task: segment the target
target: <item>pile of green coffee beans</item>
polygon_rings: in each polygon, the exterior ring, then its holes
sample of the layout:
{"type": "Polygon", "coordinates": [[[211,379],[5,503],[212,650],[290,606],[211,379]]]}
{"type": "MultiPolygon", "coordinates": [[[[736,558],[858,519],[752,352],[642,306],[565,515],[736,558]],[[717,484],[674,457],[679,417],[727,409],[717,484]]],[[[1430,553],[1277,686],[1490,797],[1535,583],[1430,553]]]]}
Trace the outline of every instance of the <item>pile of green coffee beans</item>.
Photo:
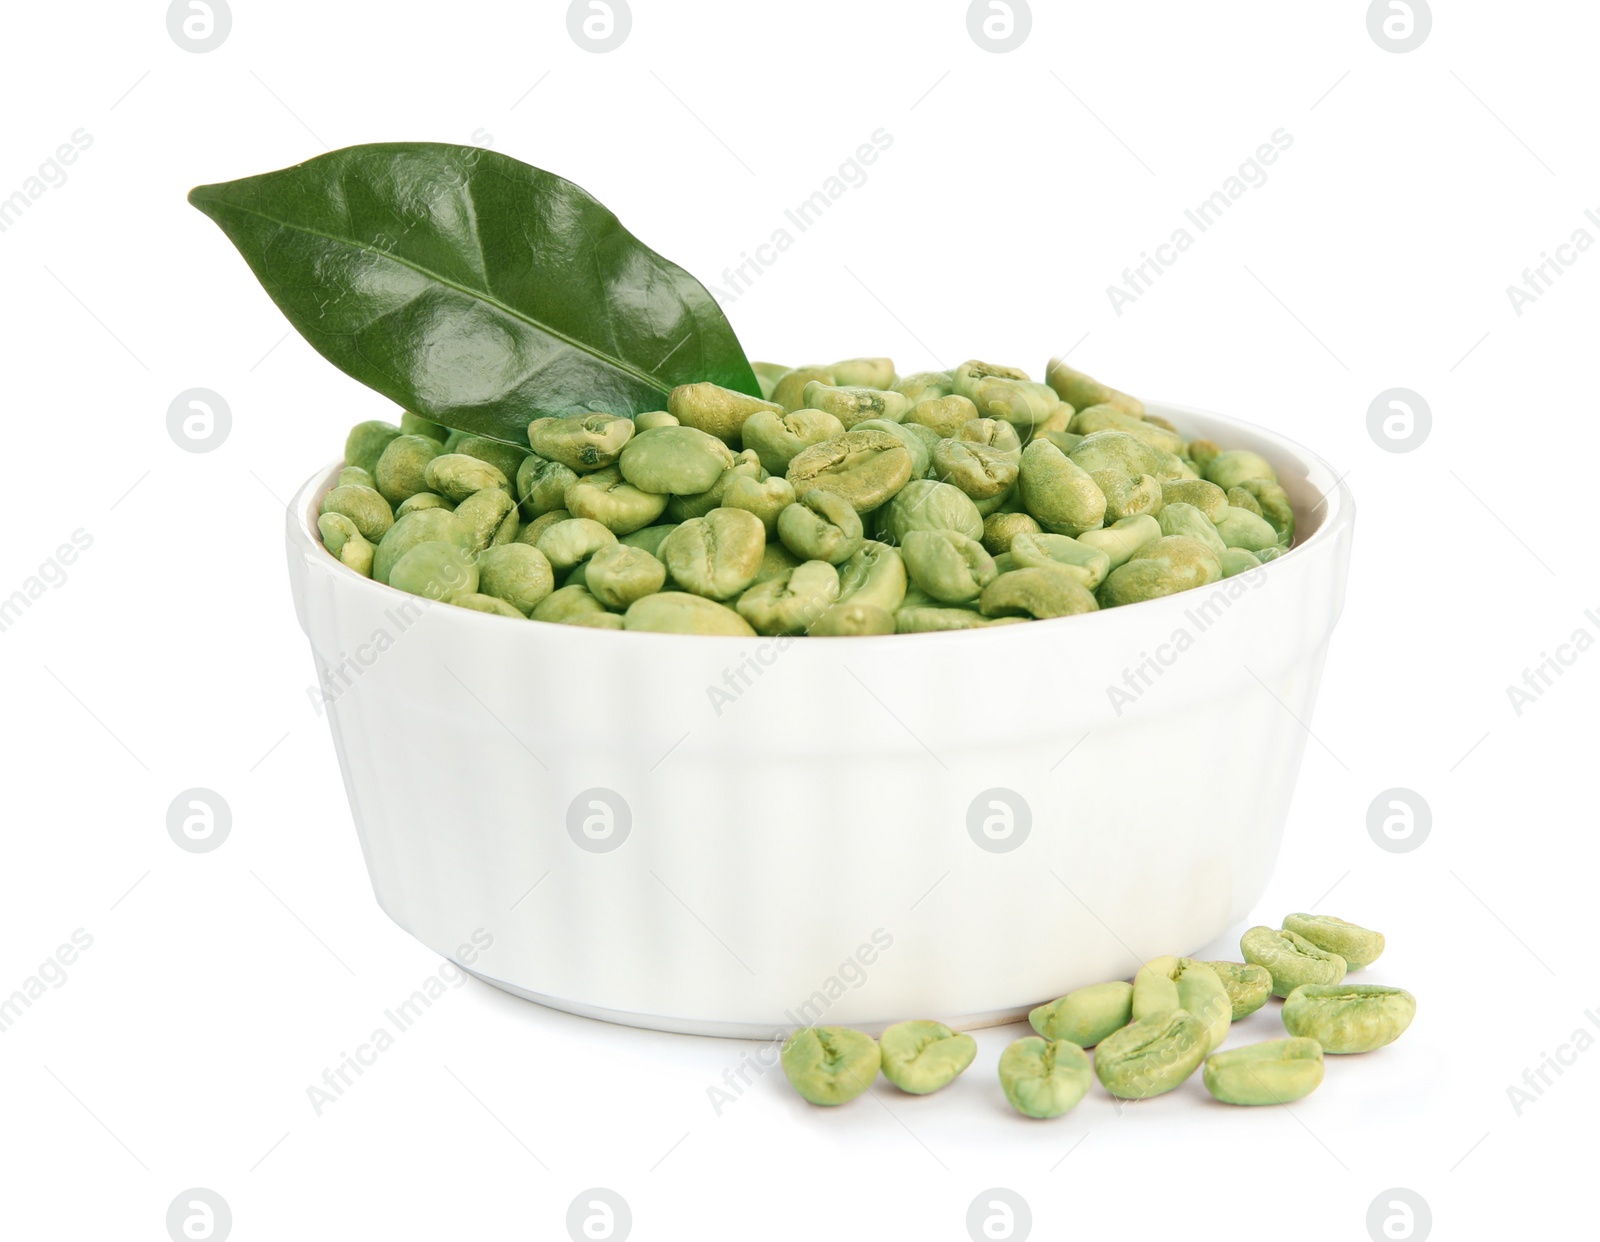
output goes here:
{"type": "MultiPolygon", "coordinates": [[[[997,1067],[1002,1092],[1018,1112],[1033,1119],[1061,1116],[1082,1101],[1095,1077],[1114,1098],[1140,1100],[1173,1091],[1203,1065],[1203,1085],[1216,1100],[1233,1105],[1287,1104],[1309,1095],[1324,1079],[1323,1055],[1370,1052],[1394,1041],[1408,1028],[1415,1013],[1415,997],[1400,988],[1343,982],[1347,971],[1368,966],[1384,951],[1383,935],[1330,916],[1292,914],[1280,929],[1253,927],[1240,941],[1244,963],[1163,957],[1148,962],[1130,982],[1121,980],[1086,986],[1029,1012],[1035,1034],[1007,1046],[997,1067]],[[1260,1010],[1271,996],[1286,998],[1280,1014],[1290,1037],[1219,1051],[1233,1023],[1260,1010]]],[[[780,1059],[786,1075],[801,1097],[817,1105],[840,1105],[864,1093],[880,1071],[901,1091],[924,1095],[948,1085],[972,1063],[976,1041],[936,1021],[894,1023],[875,1041],[863,1032],[832,1026],[801,1028],[784,1043],[780,1059]]]]}
{"type": "Polygon", "coordinates": [[[1184,437],[1136,400],[1054,360],[1042,385],[1020,370],[971,361],[953,370],[896,377],[892,360],[873,358],[795,369],[755,364],[766,400],[700,382],[671,390],[666,409],[629,418],[600,414],[536,419],[527,430],[529,449],[455,432],[406,412],[398,425],[366,421],[350,431],[339,481],[322,502],[321,533],[327,548],[346,565],[393,587],[487,613],[601,628],[726,635],[864,635],[961,629],[1083,613],[1197,588],[1258,567],[1291,547],[1295,514],[1269,463],[1257,454],[1184,437]]]}

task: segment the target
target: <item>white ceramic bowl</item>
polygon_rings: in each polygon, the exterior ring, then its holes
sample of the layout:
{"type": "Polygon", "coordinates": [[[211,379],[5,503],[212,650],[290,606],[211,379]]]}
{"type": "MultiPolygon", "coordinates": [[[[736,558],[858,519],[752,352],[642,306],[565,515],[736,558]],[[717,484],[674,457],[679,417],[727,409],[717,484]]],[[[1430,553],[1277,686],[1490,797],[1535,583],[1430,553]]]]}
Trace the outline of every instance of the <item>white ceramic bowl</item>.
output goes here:
{"type": "Polygon", "coordinates": [[[898,636],[797,640],[659,635],[523,622],[420,600],[349,572],[320,546],[314,519],[338,469],[320,471],[298,494],[288,518],[289,569],[300,622],[310,641],[355,822],[378,901],[400,927],[494,985],[561,1010],[661,1030],[762,1038],[817,1020],[874,1030],[894,1020],[931,1016],[961,1028],[1006,1021],[1077,986],[1130,975],[1145,957],[1200,948],[1243,918],[1265,887],[1279,850],[1330,635],[1342,608],[1353,523],[1353,500],[1329,466],[1299,446],[1256,427],[1180,407],[1152,404],[1186,434],[1261,453],[1274,464],[1298,514],[1298,546],[1261,570],[1208,588],[1105,612],[985,630],[898,636]]]}

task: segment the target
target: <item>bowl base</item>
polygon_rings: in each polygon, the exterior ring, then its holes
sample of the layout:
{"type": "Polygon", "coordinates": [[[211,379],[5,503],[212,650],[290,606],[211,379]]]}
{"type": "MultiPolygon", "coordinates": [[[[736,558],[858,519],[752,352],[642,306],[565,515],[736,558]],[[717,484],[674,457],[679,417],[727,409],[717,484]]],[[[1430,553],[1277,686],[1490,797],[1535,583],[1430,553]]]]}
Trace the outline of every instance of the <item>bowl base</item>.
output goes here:
{"type": "MultiPolygon", "coordinates": [[[[786,1037],[792,1029],[754,1023],[706,1020],[622,1011],[544,995],[483,973],[457,962],[461,969],[483,982],[518,997],[558,1011],[613,1024],[672,1033],[760,1041],[786,1037]]],[[[1031,1006],[1020,1007],[944,1020],[953,1030],[961,1031],[1025,1022],[1031,1006]]],[[[888,1026],[901,1019],[897,1017],[880,1021],[852,1022],[851,1027],[876,1037],[888,1026]]]]}

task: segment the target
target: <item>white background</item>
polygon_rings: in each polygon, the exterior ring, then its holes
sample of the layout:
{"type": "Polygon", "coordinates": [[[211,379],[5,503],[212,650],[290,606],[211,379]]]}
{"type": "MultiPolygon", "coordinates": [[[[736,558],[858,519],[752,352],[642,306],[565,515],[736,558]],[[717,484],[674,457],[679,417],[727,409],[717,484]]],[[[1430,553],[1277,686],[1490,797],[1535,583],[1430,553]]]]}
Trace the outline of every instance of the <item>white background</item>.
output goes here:
{"type": "MultiPolygon", "coordinates": [[[[231,35],[205,55],[178,48],[158,3],[12,6],[0,103],[0,198],[83,128],[93,143],[0,237],[7,447],[0,597],[20,588],[80,528],[93,544],[0,638],[6,801],[0,995],[10,994],[79,927],[94,943],[0,1039],[5,1233],[16,1237],[164,1238],[167,1206],[185,1187],[210,1187],[232,1206],[234,1238],[564,1238],[568,1202],[592,1185],[626,1197],[636,1238],[965,1237],[967,1205],[986,1187],[1010,1187],[1031,1204],[1035,1235],[1366,1238],[1368,1204],[1392,1186],[1424,1197],[1438,1238],[1535,1236],[1589,1214],[1600,1052],[1586,1051],[1517,1115],[1506,1090],[1600,1015],[1593,957],[1595,686],[1600,654],[1586,653],[1519,716],[1505,690],[1580,627],[1600,636],[1591,472],[1599,449],[1592,353],[1600,254],[1589,252],[1519,317],[1505,290],[1598,211],[1594,5],[1437,3],[1431,36],[1408,55],[1376,46],[1361,1],[1035,5],[1031,36],[1013,53],[987,53],[968,36],[964,4],[636,2],[628,41],[602,56],[573,43],[562,3],[235,3],[231,35]],[[1333,643],[1280,867],[1255,921],[1316,906],[1387,931],[1391,949],[1370,975],[1419,995],[1415,1027],[1387,1051],[1331,1061],[1322,1091],[1290,1110],[1228,1110],[1186,1087],[1120,1113],[1098,1089],[1067,1118],[1035,1123],[1009,1113],[992,1075],[1016,1027],[981,1032],[974,1067],[944,1094],[913,1100],[886,1086],[838,1111],[806,1107],[773,1071],[717,1116],[706,1093],[751,1045],[627,1030],[546,1011],[472,981],[452,992],[320,1118],[305,1090],[442,963],[386,920],[373,902],[283,575],[282,501],[337,451],[349,423],[393,413],[295,337],[221,234],[182,200],[190,185],[258,173],[359,141],[419,139],[485,144],[579,181],[666,255],[714,284],[881,127],[891,149],[727,311],[751,356],[799,363],[887,352],[905,373],[981,356],[1039,371],[1054,351],[1123,388],[1271,424],[1346,470],[1361,513],[1347,609],[1333,643]],[[1269,175],[1119,316],[1105,291],[1280,128],[1294,138],[1269,175]],[[167,804],[192,785],[216,789],[233,808],[232,835],[212,854],[183,853],[166,834],[167,804]],[[1433,809],[1432,836],[1411,854],[1386,853],[1367,834],[1368,803],[1394,785],[1416,790],[1433,809]],[[180,452],[165,430],[168,403],[192,386],[223,394],[235,424],[216,452],[180,452]],[[1367,435],[1368,404],[1396,385],[1424,395],[1435,422],[1421,449],[1394,455],[1367,435]]],[[[1273,1008],[1234,1036],[1271,1037],[1273,1008]]]]}

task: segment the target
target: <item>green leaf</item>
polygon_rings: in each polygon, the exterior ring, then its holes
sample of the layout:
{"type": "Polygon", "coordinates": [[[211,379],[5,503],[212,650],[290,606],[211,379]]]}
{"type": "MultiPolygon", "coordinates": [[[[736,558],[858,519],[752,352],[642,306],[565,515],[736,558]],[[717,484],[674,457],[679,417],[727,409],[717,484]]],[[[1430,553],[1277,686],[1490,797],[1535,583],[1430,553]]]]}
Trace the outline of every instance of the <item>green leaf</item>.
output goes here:
{"type": "Polygon", "coordinates": [[[536,417],[594,410],[623,416],[665,407],[667,391],[679,384],[706,381],[759,397],[759,385],[731,327],[709,292],[689,274],[640,243],[603,205],[571,182],[492,151],[444,144],[369,144],[335,151],[287,169],[192,190],[188,200],[222,228],[291,323],[321,354],[350,375],[415,413],[460,430],[526,446],[526,425],[536,417]]]}

